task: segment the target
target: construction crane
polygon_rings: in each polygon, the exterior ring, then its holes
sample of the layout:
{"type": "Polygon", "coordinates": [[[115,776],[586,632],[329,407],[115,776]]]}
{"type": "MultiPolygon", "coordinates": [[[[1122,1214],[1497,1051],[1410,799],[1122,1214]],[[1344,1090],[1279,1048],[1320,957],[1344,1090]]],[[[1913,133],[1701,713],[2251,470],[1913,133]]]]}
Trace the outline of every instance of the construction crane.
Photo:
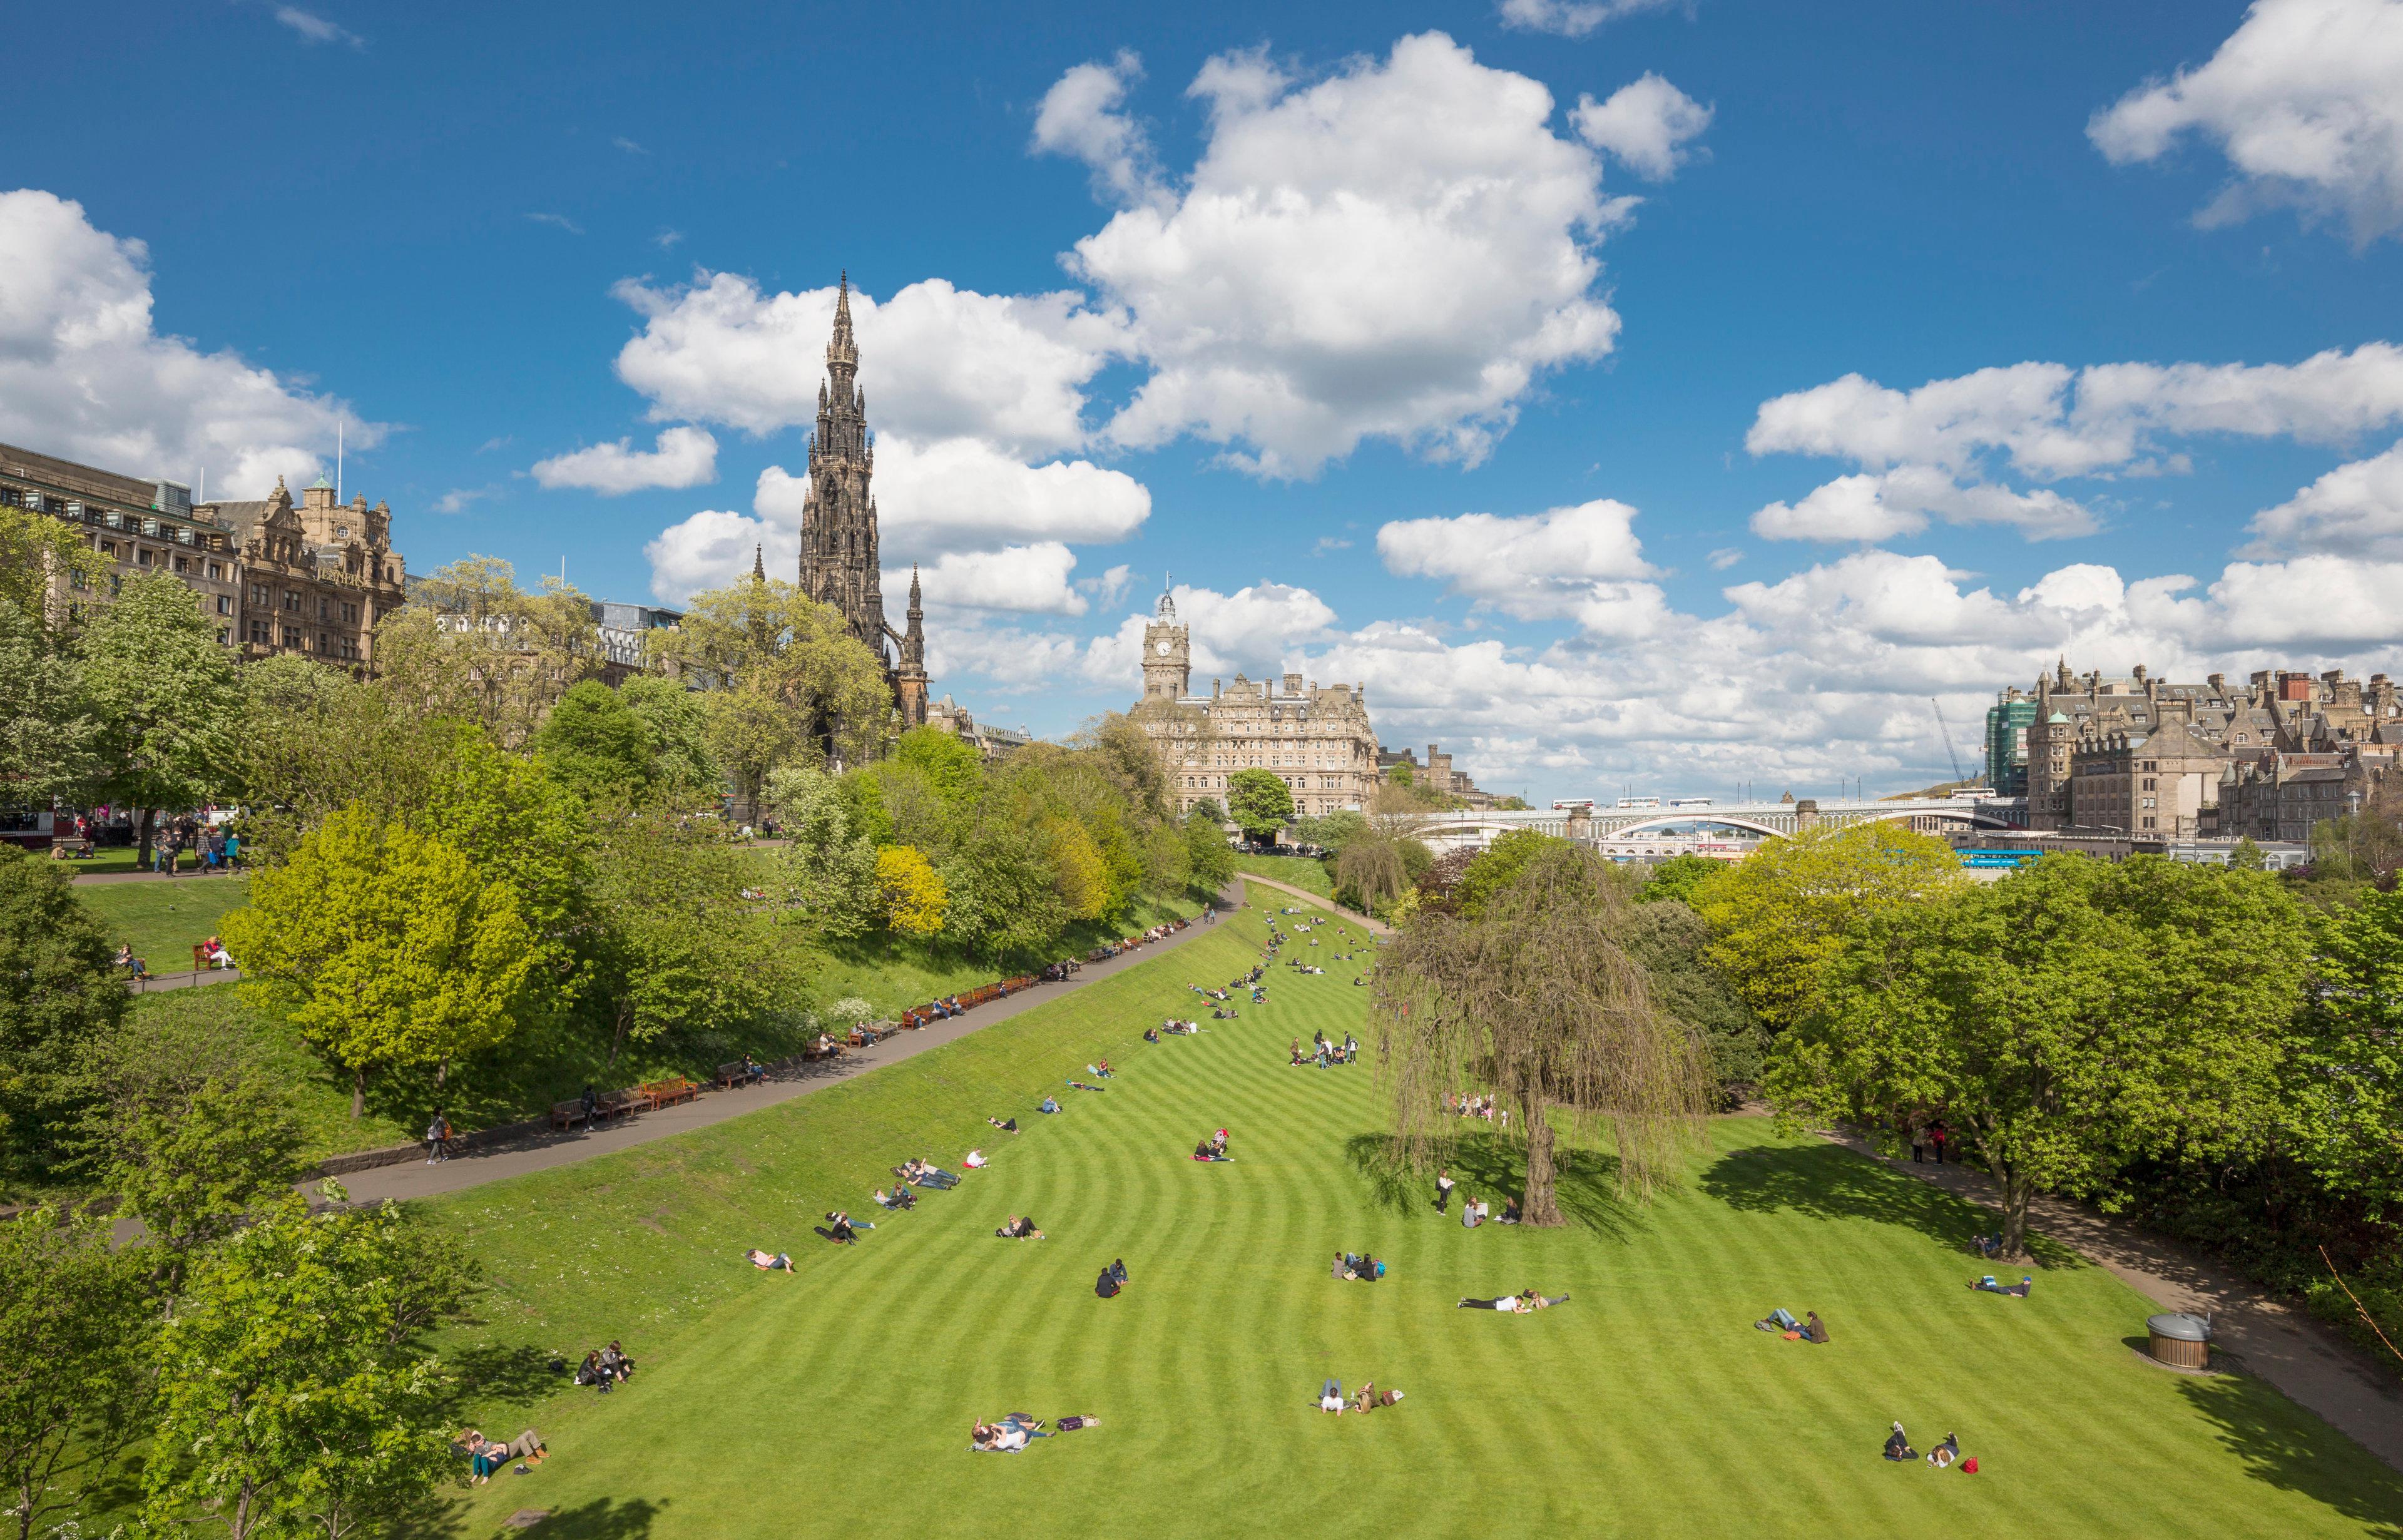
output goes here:
{"type": "Polygon", "coordinates": [[[1965,784],[1967,779],[1964,772],[1938,702],[1932,696],[1929,702],[1934,710],[1953,771],[1956,784],[1965,784]]]}

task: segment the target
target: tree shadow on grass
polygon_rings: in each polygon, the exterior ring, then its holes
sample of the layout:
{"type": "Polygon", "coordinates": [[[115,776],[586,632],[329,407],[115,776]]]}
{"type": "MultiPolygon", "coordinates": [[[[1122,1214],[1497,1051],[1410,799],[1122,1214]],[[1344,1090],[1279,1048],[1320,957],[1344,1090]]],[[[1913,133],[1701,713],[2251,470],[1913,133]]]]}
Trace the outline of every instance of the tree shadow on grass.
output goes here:
{"type": "Polygon", "coordinates": [[[486,1343],[464,1345],[445,1354],[445,1366],[454,1376],[450,1403],[454,1413],[470,1406],[487,1408],[530,1406],[569,1387],[573,1366],[554,1351],[526,1343],[486,1343]]]}
{"type": "MultiPolygon", "coordinates": [[[[1729,1151],[1705,1170],[1699,1182],[1702,1192],[1745,1213],[1792,1212],[1815,1219],[1862,1219],[1907,1228],[1962,1250],[1972,1267],[1985,1260],[1967,1252],[1971,1236],[1999,1228],[1997,1214],[1988,1209],[1832,1145],[1791,1146],[1752,1146],[1729,1151]]],[[[2047,1268],[2077,1268],[2086,1264],[2073,1250],[2032,1232],[2028,1241],[2037,1265],[2047,1268]]]]}
{"type": "Polygon", "coordinates": [[[2284,1399],[2266,1383],[2247,1378],[2181,1380],[2178,1388],[2215,1427],[2226,1448],[2241,1461],[2252,1478],[2303,1495],[2360,1524],[2377,1540],[2403,1540],[2403,1478],[2349,1438],[2284,1399]]]}
{"type": "Polygon", "coordinates": [[[556,1511],[535,1530],[541,1540],[646,1540],[667,1504],[638,1498],[620,1501],[604,1497],[576,1507],[556,1511]]]}
{"type": "MultiPolygon", "coordinates": [[[[1616,1239],[1624,1237],[1631,1228],[1630,1210],[1618,1194],[1617,1158],[1598,1151],[1563,1146],[1556,1149],[1556,1197],[1564,1217],[1573,1224],[1616,1239]]],[[[1434,1171],[1414,1169],[1402,1156],[1398,1139],[1388,1133],[1361,1133],[1346,1141],[1346,1159],[1369,1182],[1376,1205],[1399,1214],[1418,1211],[1455,1222],[1460,1212],[1456,1204],[1444,1215],[1434,1214],[1434,1171]]],[[[1458,1186],[1455,1195],[1474,1194],[1492,1201],[1517,1198],[1525,1190],[1526,1153],[1495,1135],[1478,1133],[1454,1140],[1437,1156],[1437,1164],[1449,1170],[1458,1186]]]]}

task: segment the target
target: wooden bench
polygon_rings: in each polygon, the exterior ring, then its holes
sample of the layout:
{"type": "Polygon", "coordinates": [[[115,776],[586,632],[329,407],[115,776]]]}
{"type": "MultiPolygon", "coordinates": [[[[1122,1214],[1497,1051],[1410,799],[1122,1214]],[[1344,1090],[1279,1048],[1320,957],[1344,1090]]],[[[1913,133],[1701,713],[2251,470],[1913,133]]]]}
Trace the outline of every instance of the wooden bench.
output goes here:
{"type": "Polygon", "coordinates": [[[653,1104],[640,1089],[629,1088],[609,1092],[599,1098],[597,1109],[604,1117],[621,1117],[636,1112],[649,1110],[653,1104]]]}
{"type": "Polygon", "coordinates": [[[683,1076],[643,1084],[641,1090],[650,1101],[650,1105],[655,1108],[696,1100],[699,1087],[683,1076]]]}
{"type": "Polygon", "coordinates": [[[554,1103],[551,1107],[549,1117],[551,1128],[559,1130],[571,1130],[586,1120],[586,1114],[581,1099],[554,1103]]]}
{"type": "Polygon", "coordinates": [[[715,1070],[720,1089],[733,1089],[751,1084],[755,1078],[745,1061],[735,1061],[719,1064],[715,1070]]]}

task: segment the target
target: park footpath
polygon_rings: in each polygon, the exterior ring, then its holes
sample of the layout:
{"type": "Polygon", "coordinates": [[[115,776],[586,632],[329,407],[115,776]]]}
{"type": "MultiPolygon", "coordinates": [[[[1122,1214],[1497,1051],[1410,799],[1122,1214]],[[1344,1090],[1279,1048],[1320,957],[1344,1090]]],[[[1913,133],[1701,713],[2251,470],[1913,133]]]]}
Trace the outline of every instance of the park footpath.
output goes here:
{"type": "MultiPolygon", "coordinates": [[[[2266,1293],[2225,1266],[2067,1199],[2036,1196],[2029,1203],[2029,1227],[2072,1248],[2164,1309],[2211,1315],[2214,1348],[2355,1440],[2390,1466],[2403,1472],[2403,1393],[2350,1342],[2310,1314],[2266,1293]]],[[[1971,1201],[2000,1211],[2000,1186],[1988,1173],[1955,1164],[1921,1163],[1882,1156],[1855,1135],[1822,1131],[1823,1137],[1971,1201]]]]}
{"type": "Polygon", "coordinates": [[[1391,925],[1335,904],[1331,898],[1285,882],[1246,872],[1238,872],[1241,881],[1273,889],[1302,899],[1318,908],[1327,910],[1340,921],[1360,924],[1373,936],[1389,938],[1396,933],[1391,925]]]}
{"type": "MultiPolygon", "coordinates": [[[[962,1015],[888,1035],[869,1047],[845,1049],[830,1058],[790,1064],[757,1087],[703,1093],[686,1103],[654,1110],[610,1127],[564,1133],[538,1131],[478,1144],[442,1162],[428,1166],[422,1158],[336,1174],[353,1204],[436,1197],[535,1172],[549,1170],[730,1120],[924,1053],[1165,953],[1215,927],[1200,917],[1184,929],[1103,961],[1087,963],[1065,982],[1035,985],[962,1015]]],[[[300,1185],[303,1192],[314,1189],[314,1176],[300,1185]]],[[[344,1157],[326,1163],[341,1168],[344,1157]]],[[[1239,901],[1221,897],[1223,907],[1239,901]]]]}

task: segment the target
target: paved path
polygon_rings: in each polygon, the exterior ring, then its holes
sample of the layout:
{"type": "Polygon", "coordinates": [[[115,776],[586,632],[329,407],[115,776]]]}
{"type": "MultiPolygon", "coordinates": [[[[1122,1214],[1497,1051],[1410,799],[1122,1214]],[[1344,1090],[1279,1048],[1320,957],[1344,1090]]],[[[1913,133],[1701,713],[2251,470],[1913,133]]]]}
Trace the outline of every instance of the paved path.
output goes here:
{"type": "MultiPolygon", "coordinates": [[[[2039,1198],[2030,1200],[2030,1226],[2076,1249],[2163,1308],[2212,1314],[2215,1342],[2252,1372],[2359,1442],[2389,1465],[2403,1471],[2403,1391],[2348,1341],[2305,1312],[2268,1295],[2229,1268],[2065,1199],[2039,1198]]],[[[1977,1202],[1999,1209],[1999,1186],[1988,1173],[1954,1164],[1940,1166],[1888,1159],[1854,1136],[1823,1134],[1853,1150],[1977,1202]]]]}
{"type": "Polygon", "coordinates": [[[198,881],[220,881],[230,877],[248,876],[247,868],[240,872],[203,872],[186,867],[174,874],[153,871],[76,872],[72,875],[76,884],[104,884],[136,882],[187,882],[198,881]]]}
{"type": "Polygon", "coordinates": [[[1374,936],[1389,936],[1396,933],[1391,925],[1336,905],[1331,898],[1288,883],[1247,872],[1239,872],[1239,876],[1243,881],[1279,890],[1294,896],[1301,898],[1328,910],[1343,922],[1361,924],[1374,936]]]}
{"type": "Polygon", "coordinates": [[[146,980],[137,981],[128,980],[128,987],[135,992],[142,993],[240,981],[243,976],[238,969],[214,969],[210,970],[185,970],[153,975],[146,980]]]}
{"type": "MultiPolygon", "coordinates": [[[[610,1152],[720,1123],[920,1054],[1072,992],[1098,979],[1152,961],[1215,927],[1213,923],[1199,919],[1184,931],[1101,963],[1088,963],[1065,984],[1046,984],[920,1029],[899,1033],[867,1049],[846,1049],[833,1059],[801,1065],[759,1087],[732,1091],[708,1091],[687,1103],[655,1111],[590,1133],[545,1133],[465,1153],[433,1167],[419,1160],[356,1172],[338,1178],[354,1202],[418,1199],[450,1193],[533,1172],[571,1164],[610,1152]]],[[[301,1185],[313,1192],[314,1181],[301,1185]]]]}

